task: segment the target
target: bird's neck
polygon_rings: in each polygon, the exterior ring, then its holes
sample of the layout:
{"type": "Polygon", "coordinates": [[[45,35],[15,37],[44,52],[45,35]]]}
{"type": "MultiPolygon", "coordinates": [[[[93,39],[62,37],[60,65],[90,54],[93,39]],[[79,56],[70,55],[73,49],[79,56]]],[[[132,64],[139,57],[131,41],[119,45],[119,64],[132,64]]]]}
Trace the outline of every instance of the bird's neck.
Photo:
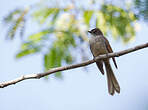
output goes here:
{"type": "Polygon", "coordinates": [[[93,37],[102,37],[104,35],[100,34],[98,35],[93,35],[93,37]]]}

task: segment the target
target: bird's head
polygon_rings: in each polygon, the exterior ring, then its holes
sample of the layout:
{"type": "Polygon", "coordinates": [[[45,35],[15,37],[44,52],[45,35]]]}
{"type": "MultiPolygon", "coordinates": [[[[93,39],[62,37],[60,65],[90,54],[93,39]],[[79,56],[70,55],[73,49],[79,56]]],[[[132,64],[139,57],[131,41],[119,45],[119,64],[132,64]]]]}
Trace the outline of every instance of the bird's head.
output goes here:
{"type": "Polygon", "coordinates": [[[87,31],[93,35],[97,36],[98,35],[103,35],[103,34],[99,28],[95,28],[93,29],[89,31],[87,31]]]}

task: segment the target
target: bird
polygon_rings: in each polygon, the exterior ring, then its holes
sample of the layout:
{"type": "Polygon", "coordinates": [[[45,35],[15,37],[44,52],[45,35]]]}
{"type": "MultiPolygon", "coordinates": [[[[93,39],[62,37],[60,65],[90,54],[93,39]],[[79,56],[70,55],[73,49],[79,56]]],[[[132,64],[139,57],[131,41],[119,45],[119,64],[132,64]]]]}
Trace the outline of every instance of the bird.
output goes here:
{"type": "MultiPolygon", "coordinates": [[[[93,29],[89,31],[88,31],[91,35],[90,40],[89,38],[89,42],[91,53],[92,53],[94,58],[95,58],[100,55],[104,54],[113,53],[113,51],[111,47],[109,42],[106,37],[105,38],[102,32],[99,28],[95,28],[93,29]]],[[[103,65],[105,65],[108,86],[108,91],[110,95],[114,95],[115,92],[120,93],[120,87],[118,82],[115,76],[113,71],[109,60],[111,59],[109,58],[107,58],[102,60],[96,61],[96,63],[98,68],[103,75],[104,75],[105,71],[104,73],[103,65]]],[[[112,59],[114,64],[116,68],[118,68],[117,65],[115,58],[113,57],[112,59]]]]}

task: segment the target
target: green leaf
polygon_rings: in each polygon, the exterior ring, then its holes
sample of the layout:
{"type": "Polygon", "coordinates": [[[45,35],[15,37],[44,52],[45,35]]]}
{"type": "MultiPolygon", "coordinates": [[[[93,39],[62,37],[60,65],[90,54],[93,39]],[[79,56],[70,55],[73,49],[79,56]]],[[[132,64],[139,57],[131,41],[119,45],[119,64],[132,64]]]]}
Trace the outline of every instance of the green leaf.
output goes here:
{"type": "Polygon", "coordinates": [[[57,10],[54,10],[53,16],[51,21],[51,25],[55,24],[56,21],[59,14],[60,10],[56,9],[57,10]]]}
{"type": "Polygon", "coordinates": [[[40,51],[40,49],[36,47],[37,48],[26,49],[19,52],[16,56],[16,58],[21,58],[28,55],[36,53],[40,51]]]}
{"type": "Polygon", "coordinates": [[[21,10],[15,10],[14,12],[10,13],[11,14],[4,19],[5,23],[10,24],[10,26],[7,33],[7,37],[11,37],[9,38],[13,39],[15,35],[18,30],[19,29],[20,29],[19,33],[21,36],[22,37],[24,29],[26,28],[24,28],[25,22],[25,15],[27,14],[28,10],[24,9],[23,11],[21,10]]]}
{"type": "Polygon", "coordinates": [[[19,15],[23,12],[22,11],[21,9],[16,9],[14,10],[7,15],[4,19],[5,24],[6,23],[10,23],[15,21],[17,20],[13,18],[16,18],[13,16],[19,15]]]}
{"type": "Polygon", "coordinates": [[[134,13],[128,10],[125,10],[117,6],[111,5],[103,5],[101,11],[100,10],[97,14],[97,18],[96,23],[97,27],[101,28],[102,31],[106,34],[110,32],[112,33],[113,37],[114,38],[116,39],[120,37],[123,41],[125,43],[126,43],[132,39],[134,38],[135,34],[135,28],[133,24],[131,24],[131,22],[135,22],[137,19],[134,13]]]}
{"type": "Polygon", "coordinates": [[[44,36],[52,32],[51,31],[50,29],[46,29],[44,30],[34,34],[30,35],[28,38],[29,41],[38,42],[40,42],[43,38],[44,36]]]}
{"type": "Polygon", "coordinates": [[[51,20],[53,24],[53,20],[55,22],[57,16],[59,12],[59,9],[57,8],[50,8],[46,7],[42,9],[40,9],[38,10],[33,13],[33,16],[34,18],[39,20],[41,24],[45,23],[48,18],[51,17],[52,17],[52,20],[51,20]]]}
{"type": "Polygon", "coordinates": [[[49,52],[50,53],[45,54],[44,57],[44,63],[45,71],[51,69],[49,68],[53,68],[56,67],[61,66],[61,55],[60,51],[59,51],[54,47],[52,47],[49,52]]]}
{"type": "Polygon", "coordinates": [[[70,64],[74,61],[73,60],[71,53],[68,51],[66,52],[65,53],[63,57],[65,58],[63,58],[66,62],[66,63],[70,64]]]}
{"type": "Polygon", "coordinates": [[[85,23],[88,25],[89,25],[91,17],[92,17],[93,13],[93,11],[87,11],[89,10],[85,11],[84,10],[84,15],[83,15],[85,23]]]}
{"type": "MultiPolygon", "coordinates": [[[[61,65],[63,53],[64,52],[59,49],[61,48],[58,48],[52,47],[48,53],[44,55],[44,63],[45,71],[46,71],[52,68],[56,67],[60,67],[61,65]]],[[[55,75],[54,73],[55,77],[62,78],[61,72],[57,72],[55,75]]]]}

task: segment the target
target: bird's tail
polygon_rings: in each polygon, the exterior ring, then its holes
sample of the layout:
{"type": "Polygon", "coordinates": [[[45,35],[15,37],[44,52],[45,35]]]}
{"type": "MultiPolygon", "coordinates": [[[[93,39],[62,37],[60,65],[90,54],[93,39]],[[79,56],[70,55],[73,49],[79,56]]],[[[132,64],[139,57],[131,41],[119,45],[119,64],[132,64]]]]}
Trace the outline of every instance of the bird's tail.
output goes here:
{"type": "Polygon", "coordinates": [[[105,63],[105,66],[107,75],[108,89],[109,94],[114,95],[115,90],[117,93],[120,93],[120,87],[117,80],[116,79],[116,78],[111,67],[109,60],[107,60],[103,63],[105,63]]]}

